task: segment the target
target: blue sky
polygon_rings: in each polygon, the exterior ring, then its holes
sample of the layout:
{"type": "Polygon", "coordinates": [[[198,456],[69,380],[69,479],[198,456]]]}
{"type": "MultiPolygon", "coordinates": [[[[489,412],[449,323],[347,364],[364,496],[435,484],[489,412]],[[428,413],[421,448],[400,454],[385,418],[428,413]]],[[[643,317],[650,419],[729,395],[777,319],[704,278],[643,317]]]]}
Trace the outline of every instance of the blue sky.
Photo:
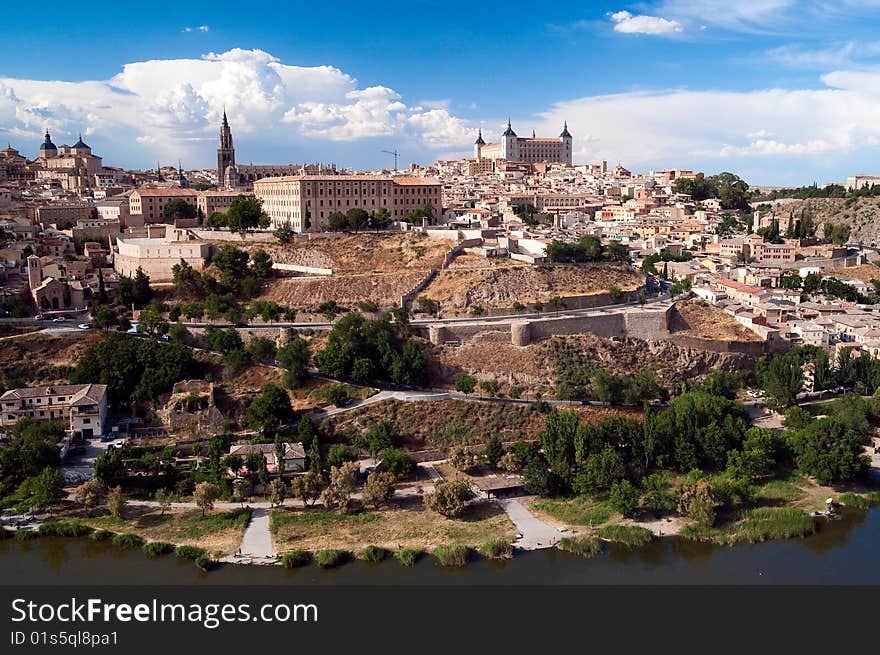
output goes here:
{"type": "Polygon", "coordinates": [[[45,125],[53,131],[55,142],[74,141],[79,130],[107,163],[133,167],[182,158],[189,168],[213,162],[219,113],[228,106],[239,162],[329,161],[360,168],[390,165],[382,150],[398,147],[407,163],[468,154],[477,127],[494,139],[509,115],[519,133],[557,134],[568,119],[578,163],[606,158],[639,171],[668,167],[735,171],[753,183],[796,184],[839,180],[854,172],[875,172],[880,138],[880,58],[880,0],[823,2],[819,0],[665,0],[637,3],[391,1],[370,5],[343,1],[332,3],[279,3],[265,19],[270,3],[191,2],[138,8],[135,14],[68,2],[41,4],[38,13],[18,3],[4,11],[6,31],[0,78],[0,136],[33,157],[45,125]]]}

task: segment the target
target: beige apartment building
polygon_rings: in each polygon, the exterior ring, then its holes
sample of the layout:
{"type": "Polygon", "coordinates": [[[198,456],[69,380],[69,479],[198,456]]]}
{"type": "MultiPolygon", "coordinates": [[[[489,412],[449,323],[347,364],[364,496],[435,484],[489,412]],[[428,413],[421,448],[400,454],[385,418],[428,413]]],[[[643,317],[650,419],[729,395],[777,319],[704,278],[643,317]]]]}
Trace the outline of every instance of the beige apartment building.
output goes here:
{"type": "Polygon", "coordinates": [[[393,177],[362,175],[305,175],[262,179],[254,182],[254,194],[263,202],[263,209],[269,216],[274,226],[289,225],[295,232],[318,231],[332,212],[345,212],[356,207],[371,213],[381,208],[387,209],[393,220],[401,220],[409,213],[429,205],[433,208],[432,221],[438,221],[442,213],[441,182],[418,177],[393,177]]]}
{"type": "Polygon", "coordinates": [[[181,199],[195,207],[199,194],[197,190],[182,188],[144,188],[133,191],[129,198],[129,211],[132,216],[142,216],[144,224],[165,222],[164,209],[169,202],[181,199]]]}
{"type": "Polygon", "coordinates": [[[196,201],[196,205],[204,217],[208,218],[216,212],[226,212],[229,208],[233,200],[240,195],[254,195],[252,194],[243,194],[237,191],[230,191],[220,190],[218,191],[204,191],[199,194],[196,201]]]}
{"type": "Polygon", "coordinates": [[[107,421],[107,386],[98,384],[79,384],[77,385],[55,385],[40,387],[17,388],[6,391],[0,398],[0,430],[5,433],[20,419],[29,418],[39,421],[65,421],[68,425],[68,429],[87,438],[101,434],[107,421]]]}

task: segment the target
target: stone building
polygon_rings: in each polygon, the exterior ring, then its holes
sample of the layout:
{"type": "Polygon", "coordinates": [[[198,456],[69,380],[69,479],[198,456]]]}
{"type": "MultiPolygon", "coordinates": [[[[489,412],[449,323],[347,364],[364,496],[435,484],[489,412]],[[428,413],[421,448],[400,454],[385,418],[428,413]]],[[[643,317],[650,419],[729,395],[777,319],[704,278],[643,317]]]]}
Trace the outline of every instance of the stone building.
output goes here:
{"type": "Polygon", "coordinates": [[[254,194],[263,202],[263,209],[269,216],[274,227],[287,225],[296,232],[318,231],[332,212],[346,213],[349,209],[359,208],[371,213],[381,208],[388,210],[392,220],[401,220],[413,211],[421,209],[428,205],[432,206],[432,222],[437,222],[442,214],[441,183],[430,179],[418,177],[398,177],[367,175],[302,175],[258,180],[254,185],[254,194]]]}
{"type": "Polygon", "coordinates": [[[502,159],[510,163],[531,164],[546,162],[556,162],[571,166],[572,158],[573,136],[568,131],[566,122],[563,130],[557,138],[537,138],[533,132],[532,137],[519,137],[513,130],[509,120],[507,128],[503,133],[499,142],[487,143],[483,140],[481,130],[474,144],[474,156],[476,160],[488,159],[495,160],[502,159]]]}

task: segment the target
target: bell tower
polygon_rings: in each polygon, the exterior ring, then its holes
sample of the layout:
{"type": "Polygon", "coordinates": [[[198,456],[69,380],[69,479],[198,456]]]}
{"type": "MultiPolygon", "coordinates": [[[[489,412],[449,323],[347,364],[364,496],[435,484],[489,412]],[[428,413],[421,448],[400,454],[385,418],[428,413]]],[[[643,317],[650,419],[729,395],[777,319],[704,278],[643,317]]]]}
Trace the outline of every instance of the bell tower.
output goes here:
{"type": "Polygon", "coordinates": [[[233,144],[233,140],[225,109],[224,109],[220,132],[219,146],[217,150],[217,181],[218,187],[224,185],[226,171],[229,166],[235,166],[235,152],[233,144]]]}

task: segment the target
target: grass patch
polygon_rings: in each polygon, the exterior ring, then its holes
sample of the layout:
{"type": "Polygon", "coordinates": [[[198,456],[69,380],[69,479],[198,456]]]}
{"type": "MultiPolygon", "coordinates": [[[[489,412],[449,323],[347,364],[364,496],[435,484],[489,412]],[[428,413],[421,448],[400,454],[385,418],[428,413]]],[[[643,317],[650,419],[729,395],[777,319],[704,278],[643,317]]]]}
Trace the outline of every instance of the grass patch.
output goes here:
{"type": "Polygon", "coordinates": [[[274,524],[273,539],[279,553],[299,547],[314,552],[324,549],[342,548],[356,554],[371,545],[376,545],[396,552],[406,547],[424,548],[429,544],[461,543],[476,548],[489,538],[496,537],[514,538],[515,528],[501,508],[493,503],[470,507],[461,518],[447,519],[425,509],[420,501],[408,501],[374,512],[348,515],[320,510],[273,510],[272,519],[274,524]],[[308,516],[315,511],[316,517],[308,516]]]}
{"type": "Polygon", "coordinates": [[[370,545],[359,552],[357,556],[360,560],[372,563],[378,563],[387,558],[390,553],[390,551],[384,548],[373,545],[370,545]]]}
{"type": "Polygon", "coordinates": [[[185,545],[176,546],[175,552],[176,558],[196,560],[199,558],[207,555],[205,549],[193,546],[185,545]]]}
{"type": "Polygon", "coordinates": [[[851,492],[847,492],[840,495],[839,500],[846,507],[855,509],[864,510],[869,509],[872,503],[868,497],[862,496],[851,492]]]}
{"type": "Polygon", "coordinates": [[[101,529],[97,529],[91,533],[90,538],[95,541],[104,541],[112,539],[114,536],[116,534],[108,530],[101,529]]]}
{"type": "Polygon", "coordinates": [[[815,526],[813,520],[807,512],[798,508],[782,507],[784,508],[758,508],[747,511],[745,520],[737,528],[734,535],[736,541],[744,541],[750,543],[765,541],[769,539],[784,539],[809,535],[815,531],[815,526]]]}
{"type": "Polygon", "coordinates": [[[405,547],[396,552],[395,555],[396,559],[404,566],[411,567],[425,554],[425,549],[414,547],[405,547]]]}
{"type": "Polygon", "coordinates": [[[646,528],[640,526],[630,525],[608,525],[599,529],[597,533],[600,538],[622,543],[630,547],[636,547],[645,545],[651,542],[654,538],[654,534],[646,528]]]}
{"type": "Polygon", "coordinates": [[[93,529],[89,526],[74,522],[62,521],[52,521],[41,524],[39,528],[39,535],[44,536],[79,537],[85,536],[92,533],[93,529]]]}
{"type": "Polygon", "coordinates": [[[758,502],[793,502],[804,496],[804,491],[795,484],[787,480],[771,480],[759,486],[755,489],[754,501],[758,502]]]}
{"type": "Polygon", "coordinates": [[[206,554],[198,556],[194,561],[196,567],[204,571],[208,571],[212,567],[213,563],[211,559],[206,554]]]}
{"type": "Polygon", "coordinates": [[[471,549],[465,545],[459,544],[437,546],[433,552],[434,557],[437,559],[441,566],[452,567],[462,567],[467,565],[470,559],[471,549]]]}
{"type": "Polygon", "coordinates": [[[545,512],[570,525],[589,525],[591,521],[595,525],[601,524],[607,521],[613,512],[602,501],[597,501],[586,495],[565,499],[540,499],[531,504],[534,509],[545,512]]]}
{"type": "Polygon", "coordinates": [[[487,540],[480,549],[480,553],[485,557],[489,559],[511,559],[513,556],[513,547],[509,540],[499,537],[487,540]]]}
{"type": "Polygon", "coordinates": [[[697,524],[686,526],[679,533],[681,537],[724,545],[731,545],[737,543],[755,543],[772,540],[807,536],[815,531],[815,525],[811,516],[803,509],[791,507],[761,507],[745,511],[741,521],[716,527],[697,524]]]}
{"type": "Polygon", "coordinates": [[[39,537],[39,533],[37,531],[26,529],[18,529],[15,534],[15,539],[18,541],[29,541],[35,539],[39,537]]]}
{"type": "Polygon", "coordinates": [[[166,542],[155,541],[147,543],[143,546],[143,551],[146,556],[150,558],[155,558],[175,552],[175,547],[173,544],[166,542]]]}
{"type": "Polygon", "coordinates": [[[600,554],[602,549],[601,540],[593,535],[583,535],[581,536],[567,537],[560,539],[556,547],[561,550],[585,558],[591,558],[600,554]]]}
{"type": "Polygon", "coordinates": [[[251,509],[237,509],[203,516],[199,515],[191,518],[181,525],[178,531],[181,537],[189,539],[195,539],[210,534],[232,528],[246,528],[249,522],[251,514],[251,509]]]}
{"type": "Polygon", "coordinates": [[[135,549],[143,547],[144,539],[137,535],[132,533],[124,533],[122,534],[118,534],[113,537],[111,542],[114,547],[135,549]]]}
{"type": "Polygon", "coordinates": [[[286,569],[291,569],[307,565],[311,560],[311,555],[308,551],[300,549],[295,549],[284,554],[281,558],[282,566],[286,569]]]}
{"type": "Polygon", "coordinates": [[[315,562],[322,568],[330,568],[338,566],[345,563],[350,559],[351,555],[349,551],[341,549],[324,549],[318,551],[315,555],[315,562]]]}
{"type": "Polygon", "coordinates": [[[679,532],[679,536],[690,540],[717,543],[722,544],[726,543],[728,532],[720,528],[698,523],[685,525],[679,532]]]}
{"type": "Polygon", "coordinates": [[[285,510],[277,510],[270,513],[270,531],[274,533],[284,526],[298,526],[311,527],[330,526],[341,523],[352,524],[365,524],[373,522],[380,518],[380,514],[366,512],[354,514],[346,514],[317,508],[293,512],[285,510]]]}

